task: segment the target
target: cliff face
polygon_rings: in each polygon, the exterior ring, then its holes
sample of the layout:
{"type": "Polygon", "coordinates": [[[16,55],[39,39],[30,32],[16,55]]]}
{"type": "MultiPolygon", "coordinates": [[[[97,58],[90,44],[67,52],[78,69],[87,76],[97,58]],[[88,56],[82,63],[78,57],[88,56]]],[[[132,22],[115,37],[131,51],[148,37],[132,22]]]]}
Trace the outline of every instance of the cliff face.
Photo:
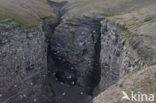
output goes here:
{"type": "Polygon", "coordinates": [[[0,80],[0,102],[3,103],[20,103],[18,102],[26,103],[30,103],[34,102],[41,103],[49,101],[47,97],[48,97],[52,96],[48,94],[49,89],[46,80],[47,82],[47,45],[45,41],[45,37],[43,32],[41,28],[39,27],[38,27],[34,29],[28,28],[30,29],[23,29],[22,27],[14,26],[15,27],[1,25],[0,28],[0,80]]]}
{"type": "MultiPolygon", "coordinates": [[[[7,19],[0,15],[0,102],[11,103],[65,103],[89,103],[92,98],[108,88],[112,85],[118,82],[118,80],[128,73],[140,69],[145,66],[148,66],[155,63],[155,35],[154,29],[155,13],[145,13],[150,9],[156,10],[148,1],[148,3],[144,0],[134,1],[136,0],[124,1],[120,0],[113,2],[109,0],[104,1],[100,0],[95,1],[95,0],[90,1],[86,0],[82,1],[69,1],[55,2],[51,0],[48,0],[38,9],[42,11],[45,7],[48,12],[43,18],[36,10],[36,6],[33,8],[35,17],[35,22],[28,23],[26,26],[19,24],[15,21],[11,19],[7,19]],[[40,26],[27,26],[27,25],[39,23],[38,18],[40,18],[40,26]],[[139,4],[138,9],[140,10],[138,15],[138,11],[135,11],[137,9],[130,6],[139,4]],[[124,14],[132,10],[136,12],[132,13],[124,14]],[[148,29],[144,34],[143,28],[148,29]],[[122,4],[126,7],[119,8],[122,4]],[[141,18],[147,16],[151,18],[141,18]],[[152,25],[144,25],[151,23],[152,21],[152,25]],[[147,9],[145,5],[149,5],[147,9]],[[118,13],[118,17],[114,15],[118,13]],[[117,9],[114,11],[114,7],[117,9]]],[[[37,1],[42,4],[44,1],[37,1]]],[[[149,1],[153,4],[153,0],[149,1]]],[[[17,19],[17,21],[21,21],[21,19],[17,19]]],[[[23,4],[23,1],[19,2],[23,4]]],[[[15,5],[13,8],[17,8],[15,5]]],[[[26,8],[20,10],[25,10],[26,8]]]]}
{"type": "MultiPolygon", "coordinates": [[[[111,103],[130,103],[133,101],[122,101],[122,95],[123,97],[122,91],[124,91],[130,95],[131,95],[131,92],[140,93],[155,93],[155,66],[149,67],[147,66],[156,64],[155,63],[155,53],[156,55],[155,46],[155,34],[154,30],[155,26],[155,16],[156,12],[150,10],[155,10],[155,4],[151,4],[149,7],[149,5],[145,8],[139,9],[139,10],[124,14],[116,16],[108,17],[109,20],[102,22],[104,25],[102,29],[102,31],[107,31],[102,33],[105,35],[103,36],[105,41],[109,41],[108,44],[109,44],[108,48],[110,48],[109,51],[114,51],[114,47],[111,42],[113,40],[114,42],[116,38],[119,38],[119,41],[114,44],[121,44],[116,46],[119,49],[118,51],[120,55],[116,58],[112,60],[112,59],[108,59],[107,54],[108,55],[113,54],[113,53],[106,52],[107,50],[107,43],[103,42],[103,49],[101,49],[102,54],[104,58],[101,59],[101,61],[111,61],[107,63],[112,65],[104,67],[111,72],[107,73],[103,72],[107,79],[105,79],[100,83],[102,86],[107,84],[109,85],[113,79],[114,76],[107,75],[107,74],[111,73],[117,77],[121,77],[119,78],[115,78],[115,80],[120,78],[119,82],[115,83],[115,85],[111,86],[104,91],[96,97],[93,99],[93,103],[102,103],[100,102],[106,103],[110,102],[111,103]],[[134,69],[134,72],[130,73],[126,76],[122,77],[123,75],[127,74],[128,71],[133,71],[134,69]],[[112,72],[110,68],[115,66],[119,66],[117,68],[115,67],[112,72]],[[112,35],[117,35],[117,36],[113,38],[112,35]],[[111,63],[111,62],[112,61],[116,60],[118,61],[111,63]],[[104,49],[107,55],[104,55],[104,49]],[[118,74],[114,74],[115,70],[118,74]],[[113,24],[112,21],[116,23],[117,24],[113,24]],[[139,68],[144,70],[136,70],[139,69],[139,68]],[[147,68],[142,68],[145,66],[147,68]],[[102,84],[105,83],[106,81],[106,84],[102,84]]],[[[99,86],[98,88],[100,88],[100,84],[99,86]]]]}
{"type": "Polygon", "coordinates": [[[122,33],[121,28],[117,24],[113,22],[108,20],[105,20],[101,22],[101,48],[100,57],[101,75],[101,79],[99,84],[97,88],[96,88],[97,90],[102,91],[114,83],[115,83],[122,77],[129,72],[140,68],[144,66],[144,62],[138,55],[127,43],[126,39],[126,35],[122,33]]]}
{"type": "MultiPolygon", "coordinates": [[[[91,88],[95,88],[90,85],[92,85],[91,81],[93,80],[92,75],[99,75],[98,71],[99,67],[98,57],[97,57],[100,51],[100,43],[100,24],[99,20],[95,18],[85,17],[78,17],[76,18],[68,19],[64,21],[62,21],[60,25],[56,28],[54,34],[52,35],[51,42],[51,49],[52,57],[58,69],[59,70],[55,71],[57,73],[62,72],[66,72],[72,75],[73,75],[73,81],[67,80],[62,80],[62,82],[66,82],[67,84],[74,85],[79,85],[83,87],[89,92],[91,88]],[[94,68],[98,68],[97,69],[95,73],[94,68]]],[[[96,85],[98,83],[93,83],[93,86],[94,84],[96,85]]],[[[62,78],[64,77],[59,77],[62,78]]]]}

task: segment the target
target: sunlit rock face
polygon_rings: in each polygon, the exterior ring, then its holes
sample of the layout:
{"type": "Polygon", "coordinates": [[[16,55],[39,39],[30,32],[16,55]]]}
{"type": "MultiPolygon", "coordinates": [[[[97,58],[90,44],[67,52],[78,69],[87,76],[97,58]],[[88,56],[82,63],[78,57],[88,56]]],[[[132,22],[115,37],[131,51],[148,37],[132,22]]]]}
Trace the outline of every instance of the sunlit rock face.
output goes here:
{"type": "Polygon", "coordinates": [[[48,103],[49,99],[48,98],[53,95],[49,93],[47,82],[47,78],[46,74],[47,70],[47,55],[46,57],[47,46],[45,42],[45,38],[41,28],[37,26],[37,28],[32,30],[27,29],[23,29],[19,27],[18,26],[13,28],[8,26],[0,26],[0,78],[0,103],[35,103],[33,102],[40,103],[48,103]]]}
{"type": "Polygon", "coordinates": [[[119,26],[115,23],[111,21],[107,20],[103,20],[102,22],[101,20],[101,46],[100,57],[101,75],[101,79],[99,84],[95,90],[95,94],[99,92],[103,91],[109,87],[111,85],[115,83],[122,77],[129,72],[140,68],[144,66],[144,62],[132,48],[127,45],[126,37],[126,33],[123,32],[119,26]]]}

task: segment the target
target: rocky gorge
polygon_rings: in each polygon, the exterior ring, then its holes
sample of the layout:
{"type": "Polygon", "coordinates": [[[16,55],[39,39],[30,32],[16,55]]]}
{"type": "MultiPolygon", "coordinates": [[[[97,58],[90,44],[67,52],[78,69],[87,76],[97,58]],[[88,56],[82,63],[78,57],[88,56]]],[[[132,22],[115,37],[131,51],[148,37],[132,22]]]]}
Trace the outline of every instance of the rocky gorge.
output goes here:
{"type": "MultiPolygon", "coordinates": [[[[17,23],[14,19],[6,18],[0,18],[0,102],[5,103],[90,103],[95,96],[104,91],[112,85],[116,83],[127,74],[132,71],[139,70],[150,65],[154,65],[156,55],[155,36],[153,37],[147,36],[143,34],[142,35],[136,34],[127,25],[122,23],[118,18],[109,14],[110,16],[103,11],[103,13],[95,11],[96,12],[82,11],[75,11],[74,9],[78,10],[80,4],[75,1],[74,2],[68,1],[61,1],[57,2],[49,0],[46,2],[51,8],[51,12],[55,13],[53,15],[40,18],[40,22],[38,26],[26,27],[17,23]],[[71,7],[76,4],[75,8],[71,7]]],[[[125,21],[123,17],[121,21],[125,21]]],[[[155,20],[154,17],[150,20],[155,20]]],[[[130,9],[129,7],[126,12],[130,9]]],[[[133,0],[130,2],[133,3],[133,0]]]]}

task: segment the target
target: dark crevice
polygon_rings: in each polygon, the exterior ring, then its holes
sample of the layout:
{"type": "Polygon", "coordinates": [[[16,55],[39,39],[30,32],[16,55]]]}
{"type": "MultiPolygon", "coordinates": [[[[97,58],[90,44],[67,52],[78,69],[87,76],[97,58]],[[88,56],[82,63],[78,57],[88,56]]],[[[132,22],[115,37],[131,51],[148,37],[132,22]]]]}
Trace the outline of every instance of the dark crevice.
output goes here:
{"type": "Polygon", "coordinates": [[[62,17],[66,12],[66,11],[63,7],[69,2],[65,1],[61,2],[56,2],[49,0],[47,0],[48,4],[52,7],[54,11],[57,16],[58,17],[62,17]]]}
{"type": "Polygon", "coordinates": [[[99,21],[99,25],[95,25],[97,26],[97,31],[96,31],[98,36],[96,40],[98,41],[95,41],[95,37],[93,36],[92,35],[93,40],[95,43],[94,48],[95,52],[93,57],[94,63],[93,64],[93,68],[89,77],[90,82],[88,84],[91,88],[91,89],[88,94],[93,95],[93,92],[95,88],[99,83],[101,79],[101,73],[100,58],[101,44],[101,31],[100,33],[101,29],[101,25],[99,21]]]}
{"type": "MultiPolygon", "coordinates": [[[[43,23],[42,28],[45,34],[47,43],[48,44],[47,47],[47,57],[48,73],[48,79],[50,80],[52,74],[51,69],[52,68],[48,68],[52,65],[51,63],[53,62],[53,58],[51,57],[55,57],[54,53],[51,52],[50,40],[55,31],[56,28],[60,23],[62,19],[62,17],[65,13],[65,10],[62,10],[63,6],[68,2],[64,2],[58,3],[53,1],[47,0],[48,4],[52,7],[54,13],[56,14],[56,18],[48,17],[41,18],[42,22],[43,23]]],[[[53,96],[56,96],[56,93],[54,92],[52,84],[49,82],[48,81],[48,85],[50,86],[51,90],[52,94],[53,92],[53,96]]]]}
{"type": "MultiPolygon", "coordinates": [[[[77,70],[76,69],[75,65],[71,63],[67,60],[65,59],[63,54],[62,54],[57,50],[51,48],[51,39],[56,29],[61,22],[62,21],[62,17],[65,13],[65,11],[63,8],[63,6],[68,2],[63,2],[59,3],[48,0],[48,4],[52,7],[57,17],[56,21],[54,22],[51,20],[54,19],[50,17],[42,18],[43,22],[43,29],[45,33],[47,40],[48,46],[47,51],[47,55],[48,73],[49,85],[51,89],[51,93],[52,91],[55,98],[57,95],[53,89],[53,86],[51,81],[52,77],[53,79],[57,79],[58,82],[66,84],[70,86],[74,86],[82,88],[87,95],[93,95],[93,92],[95,88],[99,83],[101,78],[100,58],[101,44],[101,22],[100,24],[101,19],[96,19],[88,17],[84,17],[89,20],[85,21],[84,19],[78,18],[76,19],[78,24],[75,26],[83,26],[90,29],[91,30],[95,30],[96,33],[92,32],[92,39],[94,46],[94,54],[92,57],[92,59],[93,61],[91,70],[87,78],[88,82],[87,80],[86,83],[89,89],[87,90],[84,89],[86,88],[81,87],[79,83],[77,81],[78,76],[79,78],[79,74],[77,70]]],[[[84,49],[83,54],[86,54],[85,51],[84,49]]],[[[70,27],[70,23],[65,25],[69,25],[70,27]]],[[[53,45],[56,46],[58,45],[53,45]]],[[[89,48],[88,46],[87,48],[89,48]]]]}
{"type": "Polygon", "coordinates": [[[57,70],[51,72],[55,72],[55,78],[59,79],[57,80],[66,84],[68,84],[72,86],[76,85],[77,83],[77,77],[76,79],[77,75],[77,70],[73,68],[76,68],[70,63],[62,56],[60,56],[62,55],[56,52],[58,51],[50,51],[50,56],[54,62],[54,64],[57,68],[57,70]]]}
{"type": "MultiPolygon", "coordinates": [[[[47,41],[48,41],[48,44],[50,44],[49,41],[50,43],[50,39],[55,30],[55,28],[59,25],[62,20],[62,16],[65,14],[65,10],[62,9],[63,7],[67,2],[63,2],[59,3],[53,1],[47,0],[48,4],[53,8],[53,10],[56,15],[56,19],[55,21],[51,20],[54,19],[55,19],[55,18],[49,17],[47,17],[41,18],[43,23],[43,31],[45,32],[47,41]]],[[[49,48],[48,50],[50,50],[49,48]]]]}

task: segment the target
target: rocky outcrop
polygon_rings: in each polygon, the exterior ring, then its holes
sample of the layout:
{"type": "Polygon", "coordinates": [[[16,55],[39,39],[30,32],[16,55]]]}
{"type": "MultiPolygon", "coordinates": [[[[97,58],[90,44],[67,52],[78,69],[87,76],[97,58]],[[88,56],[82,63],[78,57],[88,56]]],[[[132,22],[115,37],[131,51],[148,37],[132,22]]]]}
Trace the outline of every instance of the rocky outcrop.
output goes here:
{"type": "Polygon", "coordinates": [[[51,17],[43,18],[42,28],[22,28],[17,26],[12,28],[3,26],[1,26],[1,45],[2,51],[1,56],[2,60],[1,65],[1,76],[7,76],[1,78],[2,86],[1,92],[2,97],[1,101],[4,101],[8,103],[13,102],[32,103],[30,102],[44,103],[48,103],[52,101],[56,103],[62,103],[66,102],[73,103],[89,103],[93,95],[99,93],[118,81],[120,77],[124,75],[128,72],[139,68],[143,66],[143,62],[135,52],[127,46],[126,41],[124,35],[120,31],[120,27],[116,24],[108,20],[100,21],[103,20],[100,16],[80,16],[68,18],[58,15],[58,19],[54,22],[51,17]],[[77,98],[81,98],[81,100],[75,99],[77,98]],[[11,94],[7,93],[11,91],[11,94]],[[75,98],[74,100],[73,95],[75,98]]]}
{"type": "MultiPolygon", "coordinates": [[[[119,80],[120,77],[122,77],[129,72],[139,68],[143,67],[144,63],[143,61],[134,50],[129,47],[127,42],[126,39],[124,32],[122,32],[120,27],[115,23],[111,21],[107,20],[105,20],[101,22],[101,48],[100,57],[101,75],[101,79],[99,84],[97,88],[95,88],[99,91],[103,91],[104,90],[111,85],[115,83],[119,80]]],[[[95,92],[97,92],[96,89],[95,92]]]]}
{"type": "MultiPolygon", "coordinates": [[[[97,14],[98,15],[81,15],[73,16],[69,17],[68,15],[61,15],[62,7],[58,4],[51,2],[51,6],[55,8],[58,15],[58,23],[55,29],[51,28],[52,32],[51,31],[50,36],[48,58],[48,66],[50,82],[52,88],[56,87],[55,83],[58,84],[56,89],[63,88],[77,88],[76,91],[82,91],[86,94],[90,95],[97,94],[107,88],[111,85],[117,82],[119,78],[131,71],[141,68],[144,64],[143,60],[140,58],[134,50],[130,48],[126,42],[126,37],[124,33],[121,29],[117,24],[103,18],[97,14]],[[70,87],[65,87],[68,85],[70,87]],[[63,85],[64,87],[60,86],[63,85]]],[[[55,101],[60,102],[57,97],[62,93],[56,93],[59,91],[54,90],[55,96],[55,101]]],[[[64,89],[63,94],[69,95],[71,93],[74,95],[78,95],[71,92],[68,92],[64,89]]],[[[68,102],[76,102],[74,101],[65,101],[68,102]]]]}
{"type": "MultiPolygon", "coordinates": [[[[110,86],[118,81],[122,77],[129,72],[134,70],[139,69],[144,66],[144,62],[134,50],[130,47],[126,40],[126,34],[122,31],[121,27],[112,21],[106,20],[101,21],[103,18],[97,18],[93,16],[83,16],[68,18],[67,19],[65,15],[60,23],[56,28],[54,32],[51,37],[49,54],[50,61],[47,63],[49,64],[50,78],[56,78],[54,79],[64,85],[69,85],[70,89],[72,87],[80,88],[81,91],[90,95],[95,95],[102,91],[106,89],[110,86]]],[[[55,81],[51,81],[51,83],[55,81]]]]}
{"type": "MultiPolygon", "coordinates": [[[[0,82],[0,102],[11,103],[51,103],[89,103],[93,96],[106,89],[118,81],[122,77],[129,72],[141,68],[149,62],[155,63],[155,46],[154,37],[150,37],[134,35],[129,35],[132,31],[126,28],[126,26],[117,24],[111,21],[109,16],[106,20],[106,15],[111,15],[115,12],[118,13],[124,9],[122,13],[132,10],[131,5],[141,3],[134,0],[122,2],[116,1],[108,1],[99,0],[98,2],[89,0],[73,2],[54,2],[51,0],[47,0],[44,4],[48,3],[52,8],[51,15],[47,15],[46,17],[42,17],[42,27],[25,28],[24,26],[21,27],[16,25],[9,19],[3,21],[0,16],[0,82]],[[128,3],[131,4],[122,8],[121,5],[127,4],[128,3]],[[116,7],[121,7],[115,10],[113,9],[116,7]],[[110,9],[106,9],[108,6],[110,9]],[[151,44],[154,44],[152,47],[151,44]]],[[[34,13],[35,17],[39,18],[38,16],[44,14],[36,12],[37,14],[34,13]]],[[[42,9],[49,11],[49,6],[45,9],[43,5],[42,9]]],[[[29,19],[31,23],[30,24],[34,23],[33,19],[29,19]]],[[[19,17],[23,20],[23,16],[19,17]]],[[[152,33],[155,29],[151,29],[152,33]]],[[[140,1],[145,3],[145,0],[140,1]]],[[[38,7],[35,7],[35,12],[38,7]]],[[[145,20],[149,22],[149,19],[145,20]]],[[[133,22],[129,24],[132,25],[133,22]]]]}
{"type": "Polygon", "coordinates": [[[0,78],[0,102],[3,103],[49,103],[47,102],[51,100],[48,98],[51,98],[52,94],[47,84],[47,45],[45,41],[45,37],[43,32],[41,28],[40,27],[30,28],[27,29],[23,27],[16,26],[12,27],[8,26],[0,26],[0,78]]]}
{"type": "Polygon", "coordinates": [[[54,72],[61,82],[64,82],[71,85],[77,85],[81,86],[89,93],[91,89],[93,89],[98,82],[99,77],[93,78],[94,75],[98,76],[100,74],[99,61],[99,55],[97,55],[100,51],[100,44],[99,46],[100,40],[100,21],[96,18],[87,17],[83,16],[85,17],[79,17],[70,19],[66,19],[62,21],[60,25],[56,28],[54,33],[51,39],[51,56],[57,68],[56,72],[55,70],[54,72]],[[67,77],[71,77],[71,79],[69,78],[67,77]]]}

